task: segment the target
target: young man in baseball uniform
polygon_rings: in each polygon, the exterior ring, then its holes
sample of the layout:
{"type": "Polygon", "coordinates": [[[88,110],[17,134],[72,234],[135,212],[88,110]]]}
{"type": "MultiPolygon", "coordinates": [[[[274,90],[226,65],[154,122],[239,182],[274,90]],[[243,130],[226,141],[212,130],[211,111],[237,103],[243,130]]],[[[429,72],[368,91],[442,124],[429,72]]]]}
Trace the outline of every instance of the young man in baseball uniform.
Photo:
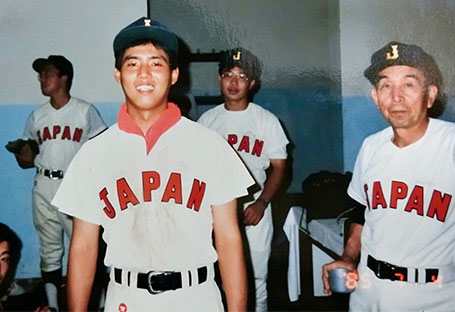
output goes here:
{"type": "Polygon", "coordinates": [[[177,55],[178,43],[176,35],[157,22],[147,18],[140,18],[120,31],[114,39],[115,79],[121,85],[125,95],[125,102],[120,108],[118,123],[83,146],[72,162],[62,184],[52,202],[62,211],[75,217],[69,257],[68,294],[70,311],[82,311],[86,309],[93,278],[97,251],[97,237],[101,225],[104,229],[103,237],[107,244],[105,264],[111,267],[111,276],[106,299],[106,311],[224,311],[219,290],[214,280],[213,263],[218,260],[229,311],[245,310],[246,301],[246,273],[242,251],[241,237],[237,222],[235,198],[245,195],[253,180],[237,155],[217,133],[183,117],[175,104],[168,102],[169,89],[178,79],[177,55]],[[212,242],[212,232],[214,237],[215,249],[212,242]]]}
{"type": "Polygon", "coordinates": [[[70,237],[71,233],[72,221],[68,216],[58,212],[57,208],[50,203],[60,184],[68,166],[73,157],[82,145],[90,138],[105,130],[106,126],[95,107],[85,101],[70,95],[73,76],[73,67],[70,61],[63,56],[57,55],[51,55],[47,58],[38,58],[33,62],[32,67],[38,74],[42,95],[50,97],[49,101],[35,109],[28,118],[23,135],[23,140],[33,140],[38,143],[39,153],[35,154],[29,144],[25,144],[15,156],[19,165],[23,168],[36,167],[32,199],[34,224],[37,230],[40,244],[40,266],[50,307],[57,309],[57,293],[61,283],[62,267],[62,257],[64,252],[63,237],[63,231],[70,237]]]}
{"type": "Polygon", "coordinates": [[[327,264],[323,268],[323,279],[325,291],[330,295],[331,291],[328,281],[329,271],[339,267],[358,272],[359,278],[358,283],[350,298],[350,311],[453,311],[455,303],[455,204],[453,196],[455,189],[455,124],[429,117],[432,109],[443,102],[442,75],[434,59],[420,47],[392,41],[372,55],[371,64],[363,73],[373,85],[372,98],[390,126],[383,130],[366,138],[357,157],[352,179],[347,193],[363,207],[362,214],[364,221],[353,225],[349,239],[340,260],[327,264]]]}
{"type": "Polygon", "coordinates": [[[220,133],[236,151],[252,174],[261,189],[254,193],[254,198],[243,205],[243,222],[246,226],[245,230],[248,242],[255,282],[255,311],[267,311],[267,286],[268,262],[270,255],[273,230],[272,215],[270,202],[280,187],[285,173],[287,153],[286,148],[288,141],[277,117],[269,111],[254,103],[250,102],[250,98],[260,81],[261,65],[257,57],[244,48],[235,48],[222,54],[219,69],[219,82],[224,98],[224,103],[219,105],[205,113],[199,118],[198,122],[220,133]],[[266,170],[270,167],[271,173],[266,176],[266,170]]]}

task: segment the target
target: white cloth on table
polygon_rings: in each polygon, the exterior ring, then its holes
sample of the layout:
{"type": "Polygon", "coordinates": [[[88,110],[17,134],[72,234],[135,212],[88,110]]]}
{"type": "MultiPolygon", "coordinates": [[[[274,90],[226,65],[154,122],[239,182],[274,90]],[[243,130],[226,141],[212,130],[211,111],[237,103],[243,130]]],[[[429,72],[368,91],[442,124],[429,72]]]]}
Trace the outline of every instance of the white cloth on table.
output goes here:
{"type": "MultiPolygon", "coordinates": [[[[296,301],[301,293],[300,268],[300,257],[299,234],[300,230],[306,232],[313,240],[317,241],[340,256],[343,251],[344,218],[338,221],[334,218],[328,219],[316,219],[309,222],[307,227],[306,210],[302,207],[293,205],[290,209],[284,224],[283,229],[289,241],[289,259],[287,275],[288,281],[288,293],[291,302],[296,301]]],[[[324,296],[322,280],[322,266],[326,263],[333,261],[334,259],[313,243],[312,248],[313,270],[313,296],[324,296]]]]}
{"type": "Polygon", "coordinates": [[[300,258],[299,239],[300,223],[303,216],[305,219],[302,223],[306,224],[306,212],[304,215],[304,209],[298,206],[294,206],[290,208],[290,209],[284,224],[283,229],[289,241],[289,259],[287,275],[288,281],[288,291],[289,297],[291,302],[296,301],[301,293],[300,272],[300,258]]]}

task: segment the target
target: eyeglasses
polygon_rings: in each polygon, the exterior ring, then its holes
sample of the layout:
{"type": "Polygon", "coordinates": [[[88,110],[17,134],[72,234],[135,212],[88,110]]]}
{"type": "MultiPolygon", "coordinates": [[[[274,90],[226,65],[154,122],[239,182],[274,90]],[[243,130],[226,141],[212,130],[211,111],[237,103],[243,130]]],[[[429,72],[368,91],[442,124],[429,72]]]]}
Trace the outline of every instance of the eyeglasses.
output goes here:
{"type": "Polygon", "coordinates": [[[234,77],[241,81],[247,81],[249,80],[248,76],[244,73],[241,73],[237,74],[229,71],[222,73],[221,77],[225,79],[230,79],[230,80],[234,78],[234,77]]]}

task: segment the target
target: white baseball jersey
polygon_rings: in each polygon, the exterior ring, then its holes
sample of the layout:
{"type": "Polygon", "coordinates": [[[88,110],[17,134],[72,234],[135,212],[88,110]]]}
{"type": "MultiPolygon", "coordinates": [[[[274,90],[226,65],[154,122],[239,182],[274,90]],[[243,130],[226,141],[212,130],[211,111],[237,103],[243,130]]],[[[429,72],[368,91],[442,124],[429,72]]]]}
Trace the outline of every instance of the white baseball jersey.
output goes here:
{"type": "MultiPolygon", "coordinates": [[[[223,104],[219,105],[203,114],[198,122],[220,133],[237,152],[253,175],[259,185],[263,188],[266,178],[266,170],[269,166],[271,159],[287,159],[286,145],[288,141],[277,117],[267,110],[254,103],[249,103],[246,109],[242,111],[228,111],[223,104]]],[[[273,233],[273,222],[270,204],[261,220],[256,226],[247,226],[245,230],[249,245],[249,251],[254,274],[256,299],[255,306],[255,311],[267,311],[267,289],[268,261],[270,256],[273,233]]],[[[255,200],[260,196],[261,190],[254,194],[255,200]]],[[[245,203],[245,208],[251,203],[245,203]]]]}
{"type": "Polygon", "coordinates": [[[118,122],[102,134],[86,143],[75,156],[52,203],[63,212],[95,224],[103,225],[104,231],[103,237],[107,244],[105,265],[141,272],[152,270],[164,270],[179,271],[214,263],[218,259],[212,243],[212,216],[211,205],[220,205],[246,194],[246,188],[254,182],[239,158],[218,134],[181,116],[177,107],[170,102],[169,108],[150,129],[145,136],[126,113],[126,105],[122,105],[118,122]]]}
{"type": "MultiPolygon", "coordinates": [[[[29,116],[24,130],[23,139],[33,139],[39,143],[39,152],[36,156],[34,163],[36,167],[47,170],[65,170],[81,145],[91,137],[107,128],[94,106],[78,98],[71,97],[68,103],[58,110],[53,107],[49,101],[35,109],[29,116]]],[[[65,215],[60,214],[50,203],[62,180],[50,178],[41,174],[36,174],[34,181],[32,199],[34,224],[38,234],[40,245],[40,266],[42,271],[51,272],[61,268],[64,249],[62,232],[65,231],[69,237],[72,230],[72,220],[65,215]]]]}
{"type": "MultiPolygon", "coordinates": [[[[411,145],[401,148],[392,143],[393,131],[390,127],[369,137],[365,140],[357,157],[352,180],[348,188],[348,193],[353,199],[366,206],[365,219],[361,240],[363,259],[368,253],[376,259],[388,262],[398,266],[418,268],[438,268],[455,265],[455,200],[453,196],[455,192],[455,124],[434,119],[430,119],[429,125],[423,137],[411,145]]],[[[447,304],[447,299],[455,307],[455,283],[445,284],[454,290],[450,297],[444,297],[436,283],[414,285],[406,282],[395,282],[380,280],[381,285],[388,285],[392,283],[399,288],[410,287],[415,290],[413,299],[420,310],[428,310],[419,304],[426,302],[430,303],[429,296],[439,296],[440,304],[447,304]]],[[[402,297],[394,308],[401,311],[410,307],[410,298],[402,297]]],[[[383,298],[378,294],[378,307],[383,298]]],[[[362,289],[362,275],[359,284],[362,289]]],[[[445,277],[440,275],[438,281],[445,277]]],[[[375,302],[370,302],[373,308],[375,302]]],[[[361,263],[364,267],[367,263],[361,263]]]]}
{"type": "Polygon", "coordinates": [[[286,145],[289,143],[277,117],[267,110],[254,103],[249,103],[247,109],[242,111],[230,111],[225,109],[224,104],[221,104],[206,112],[199,118],[198,122],[216,131],[222,135],[238,153],[255,178],[259,185],[263,186],[266,179],[266,174],[265,170],[269,167],[271,159],[287,159],[286,145]]]}
{"type": "Polygon", "coordinates": [[[29,117],[24,130],[23,139],[33,139],[39,143],[39,153],[35,159],[35,166],[45,169],[57,170],[61,170],[65,171],[73,157],[83,143],[106,128],[106,126],[94,106],[81,99],[75,97],[71,97],[68,103],[58,110],[53,107],[49,101],[39,107],[32,112],[29,117]]]}

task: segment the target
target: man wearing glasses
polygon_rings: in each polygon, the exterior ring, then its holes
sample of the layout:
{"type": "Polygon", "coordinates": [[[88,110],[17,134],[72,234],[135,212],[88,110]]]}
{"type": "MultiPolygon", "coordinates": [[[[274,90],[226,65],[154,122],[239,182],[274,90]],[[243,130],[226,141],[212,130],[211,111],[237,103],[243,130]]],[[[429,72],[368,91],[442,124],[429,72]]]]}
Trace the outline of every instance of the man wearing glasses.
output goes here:
{"type": "Polygon", "coordinates": [[[220,133],[236,151],[250,171],[260,189],[251,191],[249,196],[243,201],[243,219],[254,276],[256,297],[255,304],[256,311],[267,311],[267,286],[268,262],[270,255],[273,230],[271,207],[270,203],[274,196],[281,186],[285,172],[287,155],[286,146],[289,143],[277,117],[269,111],[254,103],[250,102],[251,97],[259,87],[261,72],[261,63],[257,57],[244,48],[236,48],[222,53],[219,68],[219,83],[225,102],[204,113],[200,118],[198,122],[220,133]],[[265,170],[271,167],[268,176],[265,170]]]}

